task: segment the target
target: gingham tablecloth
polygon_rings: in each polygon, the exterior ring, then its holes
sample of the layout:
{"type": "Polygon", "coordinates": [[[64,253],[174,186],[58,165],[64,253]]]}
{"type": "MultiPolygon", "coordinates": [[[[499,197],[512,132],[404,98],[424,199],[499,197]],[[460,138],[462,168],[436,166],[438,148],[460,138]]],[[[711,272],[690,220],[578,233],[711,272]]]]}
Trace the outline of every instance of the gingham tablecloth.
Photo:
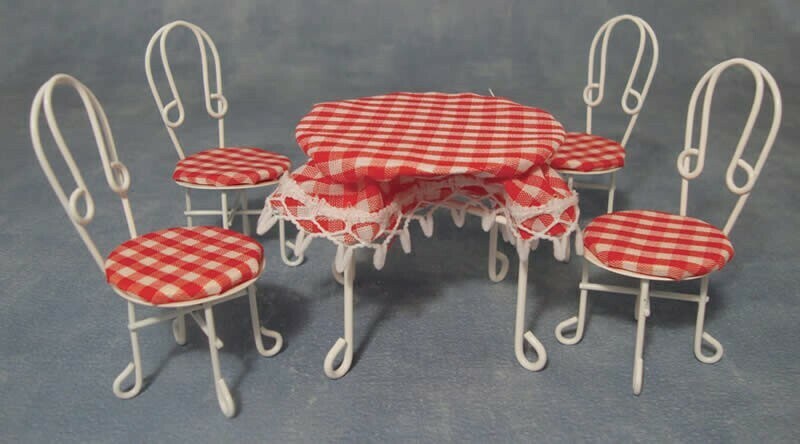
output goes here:
{"type": "Polygon", "coordinates": [[[321,172],[339,182],[354,182],[366,178],[378,181],[389,181],[402,177],[428,178],[461,175],[495,179],[514,178],[547,161],[564,140],[565,132],[561,124],[544,110],[524,106],[504,98],[488,97],[471,93],[457,94],[429,93],[393,93],[385,95],[317,104],[299,123],[296,130],[298,144],[321,172]]]}
{"type": "Polygon", "coordinates": [[[505,216],[504,239],[528,244],[540,238],[561,241],[574,230],[578,219],[577,195],[547,162],[565,137],[563,127],[548,112],[518,104],[506,99],[466,94],[417,93],[396,93],[387,95],[319,104],[297,124],[297,141],[312,160],[282,179],[274,193],[268,197],[258,225],[258,233],[266,232],[278,219],[289,220],[311,237],[325,237],[344,247],[362,246],[376,249],[376,267],[395,236],[400,236],[406,249],[409,222],[417,219],[426,235],[432,232],[432,211],[441,207],[452,209],[454,221],[463,221],[464,211],[479,209],[484,219],[483,228],[489,230],[498,215],[505,216]]]}

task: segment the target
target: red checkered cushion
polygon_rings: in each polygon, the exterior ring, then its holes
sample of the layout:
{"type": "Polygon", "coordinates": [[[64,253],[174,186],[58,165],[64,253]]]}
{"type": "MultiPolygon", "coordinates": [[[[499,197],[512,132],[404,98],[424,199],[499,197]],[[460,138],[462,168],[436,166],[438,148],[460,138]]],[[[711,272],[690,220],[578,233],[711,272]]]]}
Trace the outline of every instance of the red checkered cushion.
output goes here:
{"type": "Polygon", "coordinates": [[[379,181],[389,181],[401,177],[434,178],[455,175],[467,175],[483,178],[512,178],[546,162],[564,139],[564,128],[549,113],[537,108],[526,107],[506,99],[482,96],[474,94],[412,93],[395,93],[386,95],[317,104],[299,123],[296,130],[297,143],[313,160],[322,173],[338,182],[356,182],[364,177],[379,181]]]}
{"type": "Polygon", "coordinates": [[[228,290],[259,275],[263,265],[263,247],[253,239],[233,231],[220,228],[204,226],[191,228],[171,228],[150,233],[124,242],[111,252],[105,264],[106,279],[110,284],[123,292],[137,296],[153,304],[161,304],[201,299],[222,294],[228,290]]]}
{"type": "Polygon", "coordinates": [[[586,172],[601,171],[623,167],[625,160],[625,150],[618,142],[595,135],[582,133],[575,133],[569,132],[566,136],[564,143],[560,145],[550,161],[551,166],[561,171],[575,171],[586,172]]]}
{"type": "Polygon", "coordinates": [[[178,162],[173,173],[173,179],[178,182],[188,183],[197,185],[224,186],[251,185],[276,180],[290,168],[290,160],[282,155],[251,147],[227,147],[206,150],[189,156],[178,162]]]}
{"type": "Polygon", "coordinates": [[[621,211],[597,217],[584,229],[584,246],[607,267],[658,277],[680,280],[704,275],[722,268],[734,255],[733,247],[726,235],[714,226],[694,218],[655,211],[621,211]]]}

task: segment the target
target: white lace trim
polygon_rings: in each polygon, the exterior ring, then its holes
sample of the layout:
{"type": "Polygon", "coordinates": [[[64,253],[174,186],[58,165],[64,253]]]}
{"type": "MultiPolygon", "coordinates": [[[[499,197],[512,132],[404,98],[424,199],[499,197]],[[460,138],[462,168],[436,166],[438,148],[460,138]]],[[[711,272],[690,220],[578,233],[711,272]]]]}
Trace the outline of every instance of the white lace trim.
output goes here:
{"type": "Polygon", "coordinates": [[[427,238],[433,235],[433,212],[443,207],[449,208],[456,226],[462,226],[468,209],[482,214],[482,228],[487,231],[495,224],[497,215],[503,215],[508,222],[501,230],[503,239],[516,246],[521,259],[526,260],[529,252],[537,247],[539,238],[553,241],[555,259],[564,260],[569,242],[569,235],[576,229],[579,216],[578,196],[573,189],[571,195],[565,198],[555,198],[544,205],[534,207],[524,206],[505,199],[509,203],[497,201],[496,195],[506,196],[501,183],[486,183],[478,178],[463,176],[456,176],[435,180],[421,180],[396,196],[394,201],[376,212],[370,212],[355,208],[345,209],[332,206],[324,199],[309,194],[287,175],[283,175],[277,188],[267,199],[258,221],[257,231],[260,235],[267,231],[280,219],[291,221],[299,231],[295,246],[295,254],[302,254],[313,238],[324,237],[337,244],[337,270],[354,248],[374,248],[373,264],[378,270],[384,266],[389,243],[398,235],[402,248],[408,254],[411,250],[409,227],[411,221],[416,220],[427,238]],[[522,225],[525,221],[546,214],[552,215],[553,221],[543,229],[534,231],[522,225]],[[318,217],[343,222],[343,230],[330,231],[319,224],[318,217]],[[463,192],[464,188],[470,186],[480,187],[487,192],[487,196],[477,199],[463,192]],[[287,197],[303,203],[296,216],[290,213],[286,202],[287,197]],[[570,222],[561,220],[562,213],[572,206],[576,208],[575,219],[570,222]],[[364,239],[354,226],[368,224],[372,230],[368,239],[364,239]],[[546,233],[559,224],[566,225],[565,232],[557,236],[551,236],[546,233]],[[435,200],[445,188],[454,192],[442,201],[435,200]],[[315,225],[317,232],[306,232],[300,221],[315,225]],[[410,202],[417,202],[411,209],[403,213],[401,207],[410,202]],[[530,239],[523,239],[520,230],[530,235],[530,239]],[[272,207],[276,200],[280,202],[280,208],[272,207]]]}

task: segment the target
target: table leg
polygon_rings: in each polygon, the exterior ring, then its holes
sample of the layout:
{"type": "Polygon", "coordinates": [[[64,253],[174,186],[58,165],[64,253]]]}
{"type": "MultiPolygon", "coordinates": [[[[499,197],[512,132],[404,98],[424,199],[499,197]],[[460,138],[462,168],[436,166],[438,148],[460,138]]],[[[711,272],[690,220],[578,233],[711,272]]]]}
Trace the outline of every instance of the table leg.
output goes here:
{"type": "Polygon", "coordinates": [[[545,348],[542,344],[533,334],[530,330],[524,331],[525,316],[528,273],[528,261],[527,254],[520,256],[519,264],[517,296],[517,302],[514,340],[515,354],[518,361],[525,369],[532,371],[538,371],[545,367],[547,360],[547,356],[545,348]],[[533,362],[525,356],[523,339],[533,348],[537,355],[537,359],[533,362]]]}
{"type": "Polygon", "coordinates": [[[344,337],[340,337],[331,348],[327,354],[324,361],[324,370],[326,375],[332,379],[338,379],[345,375],[348,371],[352,363],[353,353],[353,286],[355,275],[355,255],[352,253],[346,262],[344,272],[344,337]],[[334,359],[344,351],[341,362],[338,367],[334,368],[334,359]]]}

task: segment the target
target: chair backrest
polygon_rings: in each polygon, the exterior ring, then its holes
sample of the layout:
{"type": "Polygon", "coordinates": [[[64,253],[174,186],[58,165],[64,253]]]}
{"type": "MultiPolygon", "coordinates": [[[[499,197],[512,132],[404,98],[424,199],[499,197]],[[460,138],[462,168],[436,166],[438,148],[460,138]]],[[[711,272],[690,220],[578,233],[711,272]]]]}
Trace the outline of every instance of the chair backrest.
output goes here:
{"type": "Polygon", "coordinates": [[[104,271],[104,260],[86,229],[95,215],[95,204],[78,167],[62,134],[53,111],[52,98],[53,90],[58,86],[63,85],[73,88],[79,95],[89,119],[108,185],[120,198],[131,238],[136,237],[136,229],[127,194],[130,184],[130,176],[126,167],[118,158],[113,137],[106,114],[94,94],[83,84],[73,77],[65,74],[56,74],[39,89],[33,101],[29,123],[33,147],[39,162],[50,184],[72,223],[89,250],[100,269],[104,271]],[[77,187],[67,196],[43,149],[39,128],[41,111],[44,111],[45,121],[77,187]],[[86,210],[82,214],[78,207],[82,200],[86,210]]]}
{"type": "Polygon", "coordinates": [[[626,146],[648,93],[657,66],[659,55],[659,48],[656,36],[650,25],[644,20],[636,16],[625,14],[613,18],[602,25],[595,35],[590,47],[588,66],[588,74],[587,85],[583,92],[583,98],[587,107],[586,116],[586,132],[592,134],[592,109],[601,104],[604,98],[606,74],[607,46],[614,27],[621,22],[629,21],[636,25],[639,31],[639,40],[638,49],[621,100],[622,109],[630,118],[623,137],[620,142],[622,146],[626,146]],[[649,39],[652,52],[650,67],[641,90],[637,91],[633,86],[636,80],[643,56],[649,39]],[[602,41],[599,57],[599,67],[598,80],[595,82],[595,62],[597,46],[602,41]],[[629,106],[629,101],[632,96],[636,101],[634,106],[629,106]]]}
{"type": "Polygon", "coordinates": [[[181,20],[168,23],[162,27],[152,36],[146,49],[145,62],[146,73],[150,88],[162,119],[181,160],[186,156],[175,131],[184,123],[185,115],[184,106],[174,80],[173,72],[170,66],[166,49],[166,43],[169,32],[179,27],[190,29],[195,37],[200,50],[204,100],[206,110],[209,115],[218,121],[218,147],[225,147],[224,128],[224,117],[227,113],[228,103],[222,92],[222,81],[219,54],[214,43],[208,34],[201,28],[191,23],[181,20]],[[153,76],[152,67],[153,49],[158,41],[160,57],[172,97],[165,105],[159,92],[153,76]],[[210,70],[206,47],[210,48],[215,80],[213,93],[210,85],[210,70]],[[169,114],[176,107],[178,114],[176,119],[171,120],[169,114]],[[216,107],[213,105],[212,101],[216,101],[216,107]]]}
{"type": "Polygon", "coordinates": [[[755,82],[755,92],[750,111],[732,158],[727,168],[725,178],[728,189],[738,197],[736,204],[728,218],[723,230],[726,235],[730,232],[748,198],[770,152],[779,128],[782,114],[782,103],[779,89],[772,75],[758,63],[742,58],[735,58],[720,63],[709,70],[700,80],[696,86],[689,102],[684,147],[677,160],[677,166],[682,179],[680,214],[686,216],[688,197],[689,181],[699,177],[704,167],[708,137],[708,127],[711,105],[717,82],[721,74],[732,66],[741,66],[747,68],[753,75],[755,82]],[[742,158],[742,154],[749,141],[753,127],[757,120],[763,100],[765,81],[772,97],[773,105],[772,120],[768,134],[754,167],[742,158]],[[699,139],[697,144],[693,144],[695,117],[699,96],[704,91],[700,121],[699,139]],[[738,167],[746,174],[746,182],[742,185],[737,185],[733,177],[738,167]],[[696,160],[692,167],[692,158],[696,160]]]}

